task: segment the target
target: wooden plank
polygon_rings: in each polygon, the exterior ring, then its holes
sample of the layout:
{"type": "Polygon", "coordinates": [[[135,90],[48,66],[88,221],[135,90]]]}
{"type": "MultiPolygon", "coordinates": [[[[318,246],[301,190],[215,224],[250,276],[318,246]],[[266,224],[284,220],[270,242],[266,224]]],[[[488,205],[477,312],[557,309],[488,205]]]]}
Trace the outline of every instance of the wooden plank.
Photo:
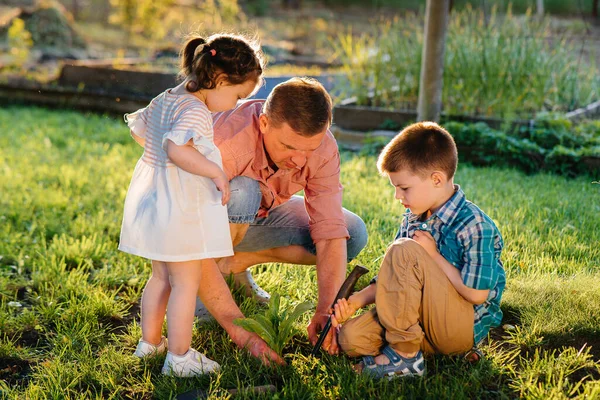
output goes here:
{"type": "Polygon", "coordinates": [[[585,107],[577,109],[573,111],[566,114],[565,117],[573,121],[578,121],[584,119],[589,119],[594,118],[600,116],[600,100],[595,102],[585,107]]]}
{"type": "Polygon", "coordinates": [[[175,74],[158,73],[113,69],[115,68],[80,65],[64,65],[58,80],[59,85],[83,88],[88,89],[103,89],[116,94],[124,94],[131,93],[147,95],[153,97],[168,89],[177,85],[175,74]]]}

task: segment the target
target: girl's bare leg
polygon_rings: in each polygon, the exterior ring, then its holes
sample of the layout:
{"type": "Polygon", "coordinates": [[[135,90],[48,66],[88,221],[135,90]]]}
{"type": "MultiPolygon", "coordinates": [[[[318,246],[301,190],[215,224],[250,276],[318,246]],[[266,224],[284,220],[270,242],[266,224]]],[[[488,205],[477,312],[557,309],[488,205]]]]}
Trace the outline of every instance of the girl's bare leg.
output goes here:
{"type": "Polygon", "coordinates": [[[171,292],[168,300],[167,313],[169,351],[176,355],[182,355],[186,353],[190,347],[191,343],[193,322],[194,316],[196,295],[199,287],[201,275],[201,260],[192,260],[194,261],[176,262],[172,262],[166,263],[168,271],[171,288],[171,292]]]}
{"type": "Polygon", "coordinates": [[[166,262],[152,260],[152,274],[145,287],[142,295],[141,304],[141,317],[142,339],[148,343],[156,345],[160,343],[162,335],[162,327],[166,311],[167,304],[171,290],[166,262]]]}

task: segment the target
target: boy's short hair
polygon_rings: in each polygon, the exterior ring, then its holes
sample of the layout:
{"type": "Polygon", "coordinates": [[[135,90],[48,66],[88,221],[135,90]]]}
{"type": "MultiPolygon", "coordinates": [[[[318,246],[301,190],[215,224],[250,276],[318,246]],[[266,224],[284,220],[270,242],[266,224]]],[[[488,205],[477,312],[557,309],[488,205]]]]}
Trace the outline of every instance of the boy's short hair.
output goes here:
{"type": "Polygon", "coordinates": [[[303,77],[296,77],[275,86],[263,105],[263,111],[275,126],[279,127],[285,122],[297,133],[305,137],[311,137],[322,132],[330,126],[332,118],[332,102],[331,98],[323,86],[315,79],[303,77]]]}
{"type": "Polygon", "coordinates": [[[407,170],[422,177],[435,170],[443,171],[449,179],[454,176],[457,166],[458,158],[456,145],[452,136],[443,128],[434,122],[418,122],[405,128],[386,145],[379,156],[377,164],[380,174],[385,175],[403,170],[407,170]]]}

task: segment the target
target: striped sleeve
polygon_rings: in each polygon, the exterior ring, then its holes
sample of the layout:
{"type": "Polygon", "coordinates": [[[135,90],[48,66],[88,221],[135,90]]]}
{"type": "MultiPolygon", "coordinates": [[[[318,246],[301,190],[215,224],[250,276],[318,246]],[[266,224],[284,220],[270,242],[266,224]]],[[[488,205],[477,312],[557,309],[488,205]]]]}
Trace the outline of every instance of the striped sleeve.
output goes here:
{"type": "Polygon", "coordinates": [[[495,232],[494,227],[484,221],[480,221],[471,225],[460,234],[464,249],[463,258],[463,265],[461,269],[461,276],[464,284],[471,288],[479,290],[488,290],[495,287],[498,279],[496,254],[494,248],[495,232]]]}
{"type": "Polygon", "coordinates": [[[134,112],[130,113],[124,115],[124,119],[130,129],[131,133],[135,134],[137,136],[145,139],[146,135],[147,121],[148,107],[145,107],[134,112]]]}
{"type": "Polygon", "coordinates": [[[173,123],[171,129],[163,135],[162,146],[166,152],[167,141],[170,140],[179,146],[187,144],[192,139],[195,148],[200,152],[205,155],[214,150],[213,139],[212,117],[206,107],[201,107],[196,104],[183,104],[180,110],[176,110],[173,123]]]}

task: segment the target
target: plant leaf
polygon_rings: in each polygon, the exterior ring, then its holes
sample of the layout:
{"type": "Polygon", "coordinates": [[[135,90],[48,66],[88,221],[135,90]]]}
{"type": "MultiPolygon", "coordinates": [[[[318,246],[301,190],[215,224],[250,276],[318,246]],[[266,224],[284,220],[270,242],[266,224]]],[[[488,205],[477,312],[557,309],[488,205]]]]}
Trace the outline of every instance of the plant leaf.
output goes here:
{"type": "Polygon", "coordinates": [[[283,343],[282,347],[290,340],[294,332],[293,330],[294,324],[301,316],[313,307],[312,303],[307,301],[297,305],[294,310],[280,325],[278,333],[278,337],[283,343]]]}
{"type": "Polygon", "coordinates": [[[259,322],[258,320],[251,318],[239,318],[234,320],[234,324],[241,327],[246,330],[257,334],[270,346],[275,343],[275,338],[269,325],[265,326],[264,322],[259,322]]]}
{"type": "Polygon", "coordinates": [[[273,328],[276,333],[280,325],[281,320],[280,313],[281,297],[278,293],[274,293],[271,297],[269,304],[269,308],[266,312],[265,315],[270,321],[273,328]]]}

